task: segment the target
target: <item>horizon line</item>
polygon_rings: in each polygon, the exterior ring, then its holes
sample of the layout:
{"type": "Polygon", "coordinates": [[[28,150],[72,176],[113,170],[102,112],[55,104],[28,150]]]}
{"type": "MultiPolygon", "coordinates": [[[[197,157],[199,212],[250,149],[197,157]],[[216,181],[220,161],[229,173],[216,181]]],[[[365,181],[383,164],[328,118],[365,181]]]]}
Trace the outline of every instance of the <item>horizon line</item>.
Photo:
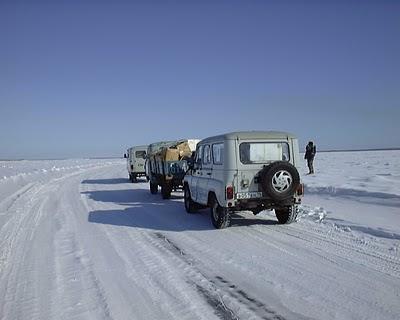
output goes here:
{"type": "MultiPolygon", "coordinates": [[[[13,159],[11,158],[5,159],[1,159],[0,157],[0,161],[20,161],[27,160],[31,161],[58,160],[66,160],[83,159],[94,160],[99,159],[97,160],[104,159],[124,159],[123,157],[117,156],[109,156],[87,157],[81,157],[77,156],[79,157],[68,157],[62,158],[64,157],[56,158],[17,158],[13,159]]],[[[355,149],[336,149],[318,150],[317,152],[352,152],[375,151],[391,151],[400,150],[400,147],[392,147],[390,148],[377,148],[355,149]]],[[[300,151],[300,153],[305,153],[302,151],[300,151]]]]}

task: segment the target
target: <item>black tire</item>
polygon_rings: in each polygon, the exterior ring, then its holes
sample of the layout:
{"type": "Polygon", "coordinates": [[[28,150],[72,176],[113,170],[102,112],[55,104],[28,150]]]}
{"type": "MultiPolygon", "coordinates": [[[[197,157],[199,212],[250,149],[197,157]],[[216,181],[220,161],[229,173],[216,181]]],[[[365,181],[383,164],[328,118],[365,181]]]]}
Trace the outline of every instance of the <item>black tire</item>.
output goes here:
{"type": "Polygon", "coordinates": [[[293,205],[289,206],[281,208],[276,208],[275,211],[276,216],[279,223],[282,224],[289,224],[295,221],[297,217],[298,213],[298,209],[297,205],[293,205]]]}
{"type": "Polygon", "coordinates": [[[197,207],[195,202],[192,200],[190,190],[188,186],[188,185],[185,184],[184,187],[184,202],[185,208],[187,213],[194,213],[197,211],[197,207]]]}
{"type": "Polygon", "coordinates": [[[229,227],[230,223],[230,213],[229,208],[223,207],[220,206],[217,200],[214,196],[211,202],[211,218],[213,226],[218,229],[221,229],[229,227]]]}
{"type": "Polygon", "coordinates": [[[277,161],[267,166],[261,171],[260,176],[260,180],[263,191],[270,197],[274,200],[279,201],[285,200],[293,196],[300,182],[300,177],[296,167],[289,163],[284,161],[277,161]]]}
{"type": "Polygon", "coordinates": [[[150,180],[150,190],[151,194],[157,194],[158,190],[158,185],[156,183],[152,183],[150,180]]]}
{"type": "Polygon", "coordinates": [[[165,183],[161,185],[161,190],[162,198],[165,199],[170,199],[171,196],[172,188],[169,184],[165,183]]]}
{"type": "Polygon", "coordinates": [[[132,182],[135,183],[137,182],[137,176],[134,172],[134,174],[132,174],[132,182]]]}
{"type": "Polygon", "coordinates": [[[132,176],[129,172],[129,181],[132,182],[132,176]]]}

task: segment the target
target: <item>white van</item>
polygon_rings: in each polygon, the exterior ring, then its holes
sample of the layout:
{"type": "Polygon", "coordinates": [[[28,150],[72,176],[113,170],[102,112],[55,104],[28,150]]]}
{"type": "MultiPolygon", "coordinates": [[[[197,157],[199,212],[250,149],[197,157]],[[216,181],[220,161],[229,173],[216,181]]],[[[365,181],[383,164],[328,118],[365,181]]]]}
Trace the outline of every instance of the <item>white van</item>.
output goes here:
{"type": "Polygon", "coordinates": [[[125,157],[127,160],[127,168],[129,176],[130,181],[133,182],[137,182],[137,177],[144,176],[146,176],[145,169],[145,162],[147,150],[147,145],[144,145],[140,146],[134,146],[128,149],[127,150],[127,154],[126,152],[125,157]]]}

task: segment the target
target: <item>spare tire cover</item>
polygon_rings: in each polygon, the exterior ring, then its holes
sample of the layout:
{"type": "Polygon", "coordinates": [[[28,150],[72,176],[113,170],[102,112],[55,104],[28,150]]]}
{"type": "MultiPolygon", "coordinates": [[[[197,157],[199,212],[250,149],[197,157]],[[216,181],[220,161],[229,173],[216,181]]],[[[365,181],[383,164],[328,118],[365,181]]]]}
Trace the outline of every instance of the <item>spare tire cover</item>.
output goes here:
{"type": "Polygon", "coordinates": [[[263,168],[263,169],[260,173],[260,180],[263,191],[274,200],[279,201],[287,199],[293,196],[300,182],[300,178],[299,174],[297,170],[293,165],[288,162],[282,161],[277,161],[263,168]]]}

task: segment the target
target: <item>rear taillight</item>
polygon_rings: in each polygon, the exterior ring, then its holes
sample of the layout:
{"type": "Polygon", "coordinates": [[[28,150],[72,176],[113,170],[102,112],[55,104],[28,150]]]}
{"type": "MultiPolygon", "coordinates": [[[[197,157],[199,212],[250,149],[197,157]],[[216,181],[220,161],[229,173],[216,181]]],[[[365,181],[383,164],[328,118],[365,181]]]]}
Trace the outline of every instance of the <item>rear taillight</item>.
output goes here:
{"type": "Polygon", "coordinates": [[[226,189],[226,199],[229,200],[233,199],[234,195],[234,190],[232,186],[228,186],[226,189]]]}
{"type": "Polygon", "coordinates": [[[301,182],[298,186],[296,191],[299,196],[304,194],[304,186],[301,182]]]}

